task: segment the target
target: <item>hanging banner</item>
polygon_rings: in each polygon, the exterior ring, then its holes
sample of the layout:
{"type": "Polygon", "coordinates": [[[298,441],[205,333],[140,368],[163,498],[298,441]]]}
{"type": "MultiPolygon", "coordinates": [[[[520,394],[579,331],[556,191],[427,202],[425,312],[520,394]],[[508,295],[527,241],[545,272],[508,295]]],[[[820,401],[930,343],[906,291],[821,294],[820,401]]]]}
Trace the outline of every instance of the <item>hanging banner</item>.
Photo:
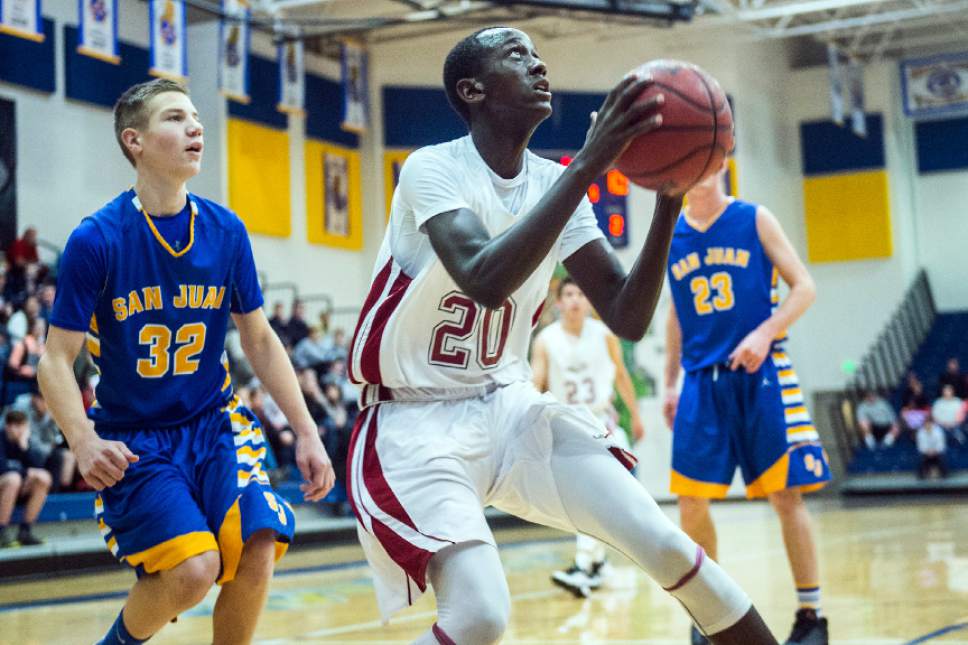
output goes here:
{"type": "Polygon", "coordinates": [[[902,61],[900,65],[904,110],[907,115],[914,118],[968,113],[968,52],[963,52],[902,61]]]}
{"type": "Polygon", "coordinates": [[[38,42],[44,42],[43,25],[41,14],[41,0],[0,0],[0,32],[38,42]]]}
{"type": "Polygon", "coordinates": [[[187,53],[184,4],[182,0],[150,0],[149,7],[150,37],[150,75],[168,78],[183,83],[187,82],[187,53]]]}
{"type": "Polygon", "coordinates": [[[349,221],[349,193],[348,160],[346,156],[327,152],[324,158],[325,201],[324,216],[324,232],[328,235],[346,237],[350,236],[349,221]]]}
{"type": "Polygon", "coordinates": [[[827,47],[828,61],[828,70],[830,91],[831,111],[831,120],[838,125],[842,126],[844,123],[844,75],[840,60],[840,56],[839,52],[834,44],[828,43],[827,47]]]}
{"type": "Polygon", "coordinates": [[[223,0],[222,7],[224,16],[220,25],[220,51],[219,88],[222,95],[232,100],[247,104],[250,100],[248,92],[249,13],[248,4],[245,0],[223,0]]]}
{"type": "Polygon", "coordinates": [[[366,51],[362,44],[351,41],[344,41],[341,46],[341,77],[343,92],[343,115],[340,127],[344,130],[357,133],[365,133],[368,123],[368,93],[367,68],[368,60],[366,51]]]}
{"type": "Polygon", "coordinates": [[[118,31],[117,22],[117,0],[78,0],[78,9],[79,23],[77,52],[84,55],[117,65],[120,61],[117,35],[118,31]]]}
{"type": "Polygon", "coordinates": [[[851,59],[846,68],[847,86],[850,99],[851,128],[853,133],[859,137],[867,137],[866,119],[864,109],[864,102],[863,67],[858,61],[851,59]]]}
{"type": "Polygon", "coordinates": [[[288,41],[278,46],[279,72],[280,77],[278,110],[284,112],[292,114],[302,114],[304,110],[304,82],[303,45],[302,41],[288,41]]]}

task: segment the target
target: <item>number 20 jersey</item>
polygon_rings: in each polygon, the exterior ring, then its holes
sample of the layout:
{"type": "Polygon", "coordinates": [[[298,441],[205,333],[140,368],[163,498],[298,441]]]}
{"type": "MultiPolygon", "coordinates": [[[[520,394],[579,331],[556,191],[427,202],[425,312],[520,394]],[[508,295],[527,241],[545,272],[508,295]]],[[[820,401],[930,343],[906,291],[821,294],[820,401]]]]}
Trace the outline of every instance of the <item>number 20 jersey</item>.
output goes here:
{"type": "Polygon", "coordinates": [[[493,238],[529,212],[562,173],[565,167],[526,151],[520,175],[507,180],[498,176],[484,163],[469,135],[456,140],[419,149],[406,159],[392,200],[389,224],[374,270],[373,281],[356,328],[350,351],[349,377],[356,383],[378,384],[391,388],[456,388],[517,382],[531,378],[527,355],[531,332],[539,316],[555,266],[587,243],[602,239],[589,201],[584,197],[554,246],[530,277],[499,308],[487,309],[462,293],[435,253],[422,226],[433,216],[465,207],[475,213],[493,238]]]}
{"type": "Polygon", "coordinates": [[[233,213],[211,201],[190,194],[181,216],[187,215],[187,237],[180,250],[171,247],[142,208],[133,190],[128,190],[81,222],[69,238],[60,264],[58,289],[50,324],[66,329],[87,332],[87,347],[101,375],[96,390],[96,404],[88,414],[98,426],[147,429],[178,425],[227,401],[233,395],[224,354],[224,339],[230,313],[247,313],[261,307],[262,301],[249,240],[243,224],[233,213]]]}
{"type": "Polygon", "coordinates": [[[778,275],[760,241],[756,226],[757,204],[734,199],[706,231],[698,231],[681,214],[674,230],[669,257],[668,276],[676,312],[682,331],[682,365],[687,372],[726,362],[730,354],[746,335],[768,318],[778,300],[777,285],[778,275]]]}

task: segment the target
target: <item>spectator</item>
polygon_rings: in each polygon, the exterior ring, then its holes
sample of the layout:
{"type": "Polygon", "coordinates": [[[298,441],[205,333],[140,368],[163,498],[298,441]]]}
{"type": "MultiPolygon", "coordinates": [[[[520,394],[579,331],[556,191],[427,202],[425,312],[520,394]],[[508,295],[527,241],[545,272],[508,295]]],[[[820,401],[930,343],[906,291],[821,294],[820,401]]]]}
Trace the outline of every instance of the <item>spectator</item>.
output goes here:
{"type": "Polygon", "coordinates": [[[0,270],[0,324],[5,328],[13,312],[13,307],[6,297],[6,272],[0,270]]]}
{"type": "Polygon", "coordinates": [[[295,463],[295,435],[289,426],[286,417],[268,394],[256,380],[248,389],[249,408],[258,419],[264,430],[276,460],[276,465],[283,477],[288,476],[289,471],[295,463]]]}
{"type": "Polygon", "coordinates": [[[349,381],[345,361],[337,359],[331,363],[327,376],[324,380],[334,382],[339,385],[342,392],[343,403],[353,410],[356,407],[360,392],[358,387],[349,381]]]}
{"type": "Polygon", "coordinates": [[[314,326],[309,328],[308,335],[295,345],[292,356],[293,362],[298,369],[311,368],[316,372],[317,377],[324,372],[331,360],[332,350],[332,340],[324,337],[320,331],[319,327],[314,326]]]}
{"type": "Polygon", "coordinates": [[[331,361],[336,360],[346,361],[348,356],[348,344],[347,344],[345,331],[341,328],[337,328],[333,331],[331,345],[331,361]]]}
{"type": "Polygon", "coordinates": [[[867,447],[871,450],[876,449],[878,442],[883,441],[884,447],[889,447],[894,444],[899,433],[899,429],[895,412],[888,402],[876,392],[872,390],[865,391],[864,400],[857,406],[856,417],[862,437],[867,447]]]}
{"type": "Polygon", "coordinates": [[[289,344],[286,330],[287,322],[284,317],[284,304],[280,301],[276,301],[273,305],[272,315],[269,319],[270,326],[274,329],[284,344],[289,344]]]}
{"type": "Polygon", "coordinates": [[[967,396],[965,375],[961,373],[959,361],[957,357],[950,357],[947,362],[945,371],[939,375],[938,382],[938,392],[942,393],[945,385],[951,385],[954,389],[954,396],[963,399],[967,396]]]}
{"type": "Polygon", "coordinates": [[[34,387],[30,392],[17,397],[10,408],[24,413],[30,427],[30,452],[36,465],[42,467],[52,474],[53,481],[52,488],[53,492],[69,488],[73,482],[76,469],[76,460],[67,446],[63,436],[49,412],[47,404],[38,388],[34,387]]]}
{"type": "Polygon", "coordinates": [[[33,466],[29,452],[30,428],[25,414],[12,409],[5,414],[3,436],[0,442],[0,547],[11,547],[19,545],[37,545],[44,542],[33,534],[32,528],[46,500],[52,481],[51,475],[45,470],[33,466]],[[26,500],[23,518],[16,538],[10,535],[8,528],[15,504],[20,499],[26,500]]]}
{"type": "Polygon", "coordinates": [[[40,287],[37,294],[39,303],[39,311],[38,315],[46,321],[49,321],[56,295],[56,286],[52,284],[48,283],[40,287]]]}
{"type": "Polygon", "coordinates": [[[324,396],[317,376],[314,370],[310,368],[301,368],[297,374],[301,391],[310,414],[318,427],[322,426],[327,414],[323,404],[324,402],[324,396]]]}
{"type": "Polygon", "coordinates": [[[292,313],[286,327],[286,333],[291,344],[294,348],[304,338],[309,335],[309,328],[304,318],[305,311],[305,307],[301,300],[293,300],[292,313]]]}
{"type": "Polygon", "coordinates": [[[29,333],[21,339],[13,343],[7,363],[8,379],[6,396],[8,402],[21,394],[29,391],[31,387],[36,387],[37,381],[36,369],[45,346],[46,323],[42,318],[35,318],[32,323],[29,333]]]}
{"type": "Polygon", "coordinates": [[[36,296],[31,295],[27,297],[23,304],[22,308],[13,313],[7,323],[7,330],[11,340],[17,340],[23,338],[27,333],[33,323],[39,316],[41,308],[40,302],[36,296]]]}
{"type": "Polygon", "coordinates": [[[39,263],[39,257],[37,247],[37,232],[35,228],[31,226],[24,231],[23,236],[12,243],[6,255],[9,263],[16,266],[23,266],[39,263]]]}
{"type": "Polygon", "coordinates": [[[947,433],[960,444],[964,443],[965,439],[962,429],[965,413],[963,400],[955,395],[955,387],[949,383],[942,386],[941,396],[932,404],[931,415],[934,421],[947,433]]]}
{"type": "Polygon", "coordinates": [[[352,429],[353,419],[342,400],[342,391],[339,384],[330,378],[325,384],[323,391],[322,405],[326,413],[326,417],[323,423],[323,429],[322,440],[331,458],[337,482],[345,482],[348,451],[352,429]]]}
{"type": "Polygon", "coordinates": [[[903,395],[902,402],[901,416],[907,428],[913,431],[919,430],[931,413],[931,404],[923,390],[923,386],[917,376],[912,373],[909,376],[907,385],[903,395]]]}
{"type": "Polygon", "coordinates": [[[937,469],[941,478],[947,477],[948,468],[944,457],[946,449],[945,432],[929,417],[917,432],[917,447],[921,456],[921,460],[918,471],[918,479],[924,479],[933,467],[937,469]]]}
{"type": "Polygon", "coordinates": [[[245,384],[250,382],[255,374],[250,362],[245,354],[241,344],[241,336],[233,320],[230,319],[228,328],[225,338],[225,349],[229,362],[229,369],[232,382],[238,384],[245,384]]]}

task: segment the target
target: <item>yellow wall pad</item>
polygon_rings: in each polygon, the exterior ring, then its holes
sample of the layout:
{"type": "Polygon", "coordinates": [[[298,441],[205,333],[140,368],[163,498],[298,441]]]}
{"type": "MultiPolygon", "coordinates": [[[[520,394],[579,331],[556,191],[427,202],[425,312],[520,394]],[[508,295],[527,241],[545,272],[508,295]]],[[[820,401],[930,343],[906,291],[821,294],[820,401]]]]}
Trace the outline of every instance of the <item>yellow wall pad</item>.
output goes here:
{"type": "Polygon", "coordinates": [[[893,252],[889,196],[888,175],[885,169],[871,171],[804,178],[804,206],[809,262],[828,262],[891,257],[893,252]]]}
{"type": "Polygon", "coordinates": [[[384,191],[386,214],[386,218],[389,219],[391,203],[393,195],[397,182],[396,180],[405,160],[413,150],[408,149],[386,149],[384,152],[384,191]]]}
{"type": "Polygon", "coordinates": [[[141,565],[148,574],[172,569],[189,558],[208,551],[219,551],[218,546],[212,533],[205,531],[198,531],[185,534],[170,539],[143,551],[122,557],[124,560],[133,566],[141,565]]]}
{"type": "Polygon", "coordinates": [[[307,238],[310,243],[351,250],[361,250],[363,246],[363,234],[362,197],[360,156],[357,150],[318,140],[307,139],[304,147],[306,187],[306,206],[307,238]],[[342,198],[334,199],[327,193],[342,184],[342,198]]]}
{"type": "Polygon", "coordinates": [[[287,132],[239,119],[229,118],[227,126],[228,138],[228,159],[229,205],[245,223],[250,233],[255,233],[288,238],[291,234],[290,172],[289,141],[287,132]]]}

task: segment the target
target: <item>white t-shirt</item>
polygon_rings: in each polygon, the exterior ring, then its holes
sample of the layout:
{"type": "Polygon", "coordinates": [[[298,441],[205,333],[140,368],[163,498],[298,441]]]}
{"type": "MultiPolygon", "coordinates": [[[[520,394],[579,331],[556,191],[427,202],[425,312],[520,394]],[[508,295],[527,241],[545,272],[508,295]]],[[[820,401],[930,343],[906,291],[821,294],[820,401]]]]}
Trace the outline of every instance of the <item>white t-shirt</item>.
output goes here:
{"type": "Polygon", "coordinates": [[[496,383],[503,384],[530,379],[527,350],[532,330],[546,295],[554,266],[591,241],[604,240],[588,199],[583,199],[555,244],[534,272],[498,309],[486,309],[461,292],[434,252],[423,225],[435,215],[463,208],[474,211],[493,238],[528,214],[565,169],[560,165],[526,151],[521,174],[509,180],[498,177],[484,162],[469,136],[417,150],[405,161],[393,198],[388,228],[377,259],[372,282],[351,346],[350,375],[353,382],[377,384],[392,388],[452,388],[496,383]]]}
{"type": "Polygon", "coordinates": [[[607,339],[610,332],[602,322],[588,317],[584,322],[579,337],[568,333],[559,322],[552,323],[539,333],[538,338],[545,347],[548,358],[548,388],[551,394],[564,403],[586,405],[595,415],[601,415],[611,407],[616,369],[608,350],[607,339]]]}

